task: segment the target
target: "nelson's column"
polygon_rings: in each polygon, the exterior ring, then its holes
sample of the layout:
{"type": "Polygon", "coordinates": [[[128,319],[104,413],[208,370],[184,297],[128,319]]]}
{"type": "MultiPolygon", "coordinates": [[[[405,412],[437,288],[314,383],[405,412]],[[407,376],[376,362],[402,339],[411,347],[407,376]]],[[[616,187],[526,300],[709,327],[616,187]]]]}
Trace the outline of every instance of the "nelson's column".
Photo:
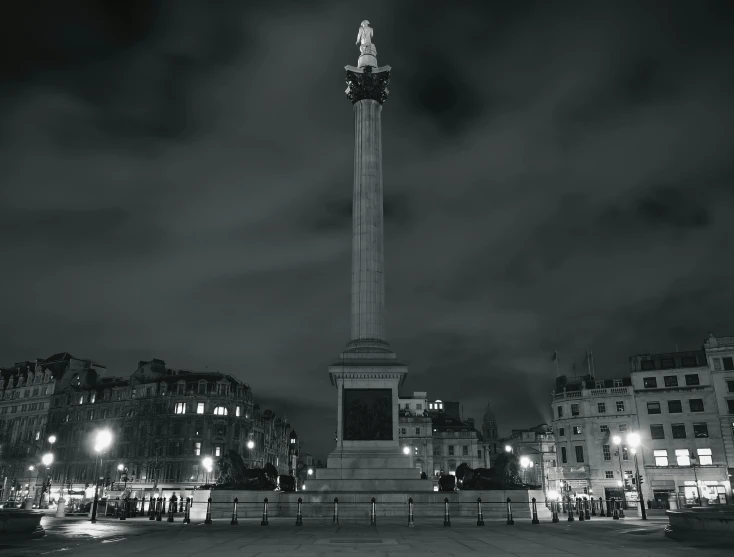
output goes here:
{"type": "Polygon", "coordinates": [[[362,21],[357,37],[360,53],[357,67],[346,66],[347,97],[353,105],[355,127],[353,205],[353,241],[351,295],[351,339],[337,361],[329,366],[330,381],[337,389],[338,420],[335,450],[328,456],[326,469],[316,469],[314,479],[309,481],[308,491],[431,491],[431,480],[420,480],[420,470],[413,467],[412,455],[404,454],[399,444],[398,388],[405,380],[407,368],[390,349],[385,332],[385,312],[381,111],[388,94],[387,88],[391,70],[390,66],[378,67],[375,46],[371,41],[373,32],[368,21],[362,21]]]}

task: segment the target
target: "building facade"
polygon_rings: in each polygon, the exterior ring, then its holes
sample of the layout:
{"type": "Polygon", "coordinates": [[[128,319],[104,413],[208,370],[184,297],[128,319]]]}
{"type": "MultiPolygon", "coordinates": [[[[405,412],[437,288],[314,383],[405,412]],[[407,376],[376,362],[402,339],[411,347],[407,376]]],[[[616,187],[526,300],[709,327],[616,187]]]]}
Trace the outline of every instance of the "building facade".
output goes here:
{"type": "Polygon", "coordinates": [[[548,489],[572,497],[584,494],[595,496],[622,498],[623,493],[629,499],[635,499],[631,491],[624,493],[625,475],[632,475],[633,463],[631,452],[626,443],[626,435],[638,430],[637,410],[630,377],[618,379],[596,379],[592,374],[581,377],[557,377],[555,390],[552,394],[552,428],[555,438],[557,467],[548,469],[548,489]],[[614,442],[617,438],[621,439],[619,446],[614,442]]]}
{"type": "Polygon", "coordinates": [[[723,443],[727,462],[729,479],[734,478],[734,336],[716,338],[712,332],[704,343],[704,348],[711,373],[711,379],[716,397],[723,443]]]}
{"type": "Polygon", "coordinates": [[[504,450],[502,444],[499,440],[498,422],[488,403],[482,420],[481,433],[483,440],[486,445],[487,455],[487,467],[491,467],[498,454],[504,450]]]}
{"type": "Polygon", "coordinates": [[[546,424],[542,424],[525,430],[513,430],[510,436],[497,442],[503,451],[505,447],[510,447],[512,453],[518,456],[521,462],[521,477],[525,483],[542,487],[543,492],[547,494],[550,475],[557,467],[555,436],[552,427],[546,424]]]}
{"type": "Polygon", "coordinates": [[[643,496],[664,502],[676,495],[692,505],[700,497],[714,503],[730,492],[726,455],[717,401],[706,351],[697,351],[637,355],[630,358],[630,369],[638,410],[641,442],[640,453],[640,473],[644,465],[643,496]]]}

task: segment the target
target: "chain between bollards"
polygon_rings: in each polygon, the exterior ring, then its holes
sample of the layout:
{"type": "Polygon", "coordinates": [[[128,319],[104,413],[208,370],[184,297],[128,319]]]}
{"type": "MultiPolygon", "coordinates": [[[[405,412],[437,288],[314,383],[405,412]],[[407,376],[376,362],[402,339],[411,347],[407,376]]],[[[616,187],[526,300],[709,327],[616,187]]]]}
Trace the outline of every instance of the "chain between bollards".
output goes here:
{"type": "Polygon", "coordinates": [[[506,501],[507,509],[507,525],[514,525],[513,515],[512,514],[512,507],[511,498],[508,497],[506,501]]]}
{"type": "Polygon", "coordinates": [[[484,526],[484,523],[482,509],[482,503],[481,498],[477,498],[477,526],[484,526]]]}
{"type": "Polygon", "coordinates": [[[192,500],[191,499],[187,497],[185,503],[184,514],[184,518],[183,523],[185,524],[189,524],[190,522],[190,505],[192,500]]]}
{"type": "Polygon", "coordinates": [[[445,498],[444,502],[445,506],[444,521],[444,526],[446,527],[450,527],[451,525],[450,516],[449,503],[449,499],[445,498]]]}
{"type": "Polygon", "coordinates": [[[206,511],[205,524],[212,524],[211,509],[212,500],[210,496],[207,500],[207,507],[206,511]]]}
{"type": "Polygon", "coordinates": [[[299,497],[297,503],[297,509],[296,526],[301,526],[303,525],[302,516],[302,498],[299,497]]]}
{"type": "Polygon", "coordinates": [[[414,527],[414,523],[413,504],[413,500],[411,496],[408,501],[408,527],[414,527]]]}
{"type": "Polygon", "coordinates": [[[532,519],[531,523],[534,524],[539,524],[539,522],[537,512],[537,502],[535,497],[533,497],[532,500],[532,519]]]}
{"type": "Polygon", "coordinates": [[[230,524],[233,526],[238,524],[238,518],[237,511],[238,499],[236,496],[233,501],[233,505],[232,518],[230,524]]]}
{"type": "Polygon", "coordinates": [[[334,498],[333,517],[333,524],[339,525],[338,510],[338,498],[334,498]]]}
{"type": "Polygon", "coordinates": [[[373,498],[371,498],[371,515],[370,513],[371,520],[370,524],[372,527],[376,527],[376,500],[373,496],[373,498]]]}

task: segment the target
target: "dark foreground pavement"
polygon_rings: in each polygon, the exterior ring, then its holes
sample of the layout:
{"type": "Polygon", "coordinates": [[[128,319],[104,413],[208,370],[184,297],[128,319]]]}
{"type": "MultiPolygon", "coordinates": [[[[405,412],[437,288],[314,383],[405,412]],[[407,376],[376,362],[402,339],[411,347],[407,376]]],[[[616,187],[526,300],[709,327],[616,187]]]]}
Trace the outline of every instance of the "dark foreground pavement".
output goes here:
{"type": "Polygon", "coordinates": [[[220,556],[298,556],[335,555],[339,553],[410,556],[432,554],[444,556],[461,555],[482,555],[496,557],[559,557],[570,556],[617,557],[621,554],[644,557],[675,557],[696,554],[708,557],[731,557],[731,547],[720,547],[694,542],[678,542],[664,537],[663,530],[668,521],[656,517],[644,522],[638,519],[611,520],[605,519],[569,523],[563,520],[557,524],[546,522],[534,526],[524,519],[509,527],[504,521],[486,522],[485,527],[477,527],[474,520],[453,518],[451,527],[445,527],[440,523],[418,523],[412,529],[405,522],[382,518],[374,529],[364,520],[342,520],[340,526],[334,526],[329,519],[304,519],[304,525],[296,528],[293,519],[272,518],[266,528],[257,519],[240,519],[238,526],[231,526],[228,521],[216,521],[210,525],[199,523],[184,525],[179,518],[174,524],[132,518],[126,521],[102,519],[95,525],[84,519],[60,519],[45,517],[42,523],[47,533],[43,538],[32,540],[0,539],[0,556],[23,557],[34,555],[63,556],[119,556],[148,555],[157,557],[220,556]]]}

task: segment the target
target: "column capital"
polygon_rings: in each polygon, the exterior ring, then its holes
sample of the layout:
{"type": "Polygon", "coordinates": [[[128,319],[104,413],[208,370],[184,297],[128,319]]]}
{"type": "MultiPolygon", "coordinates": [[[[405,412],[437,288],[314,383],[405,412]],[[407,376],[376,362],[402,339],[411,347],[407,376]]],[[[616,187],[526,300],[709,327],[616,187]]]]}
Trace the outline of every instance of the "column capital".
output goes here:
{"type": "Polygon", "coordinates": [[[365,66],[361,68],[350,66],[346,66],[346,82],[348,86],[345,92],[348,99],[354,104],[362,100],[374,100],[383,105],[389,94],[388,86],[390,79],[391,66],[386,66],[379,68],[373,70],[371,66],[365,66]]]}

